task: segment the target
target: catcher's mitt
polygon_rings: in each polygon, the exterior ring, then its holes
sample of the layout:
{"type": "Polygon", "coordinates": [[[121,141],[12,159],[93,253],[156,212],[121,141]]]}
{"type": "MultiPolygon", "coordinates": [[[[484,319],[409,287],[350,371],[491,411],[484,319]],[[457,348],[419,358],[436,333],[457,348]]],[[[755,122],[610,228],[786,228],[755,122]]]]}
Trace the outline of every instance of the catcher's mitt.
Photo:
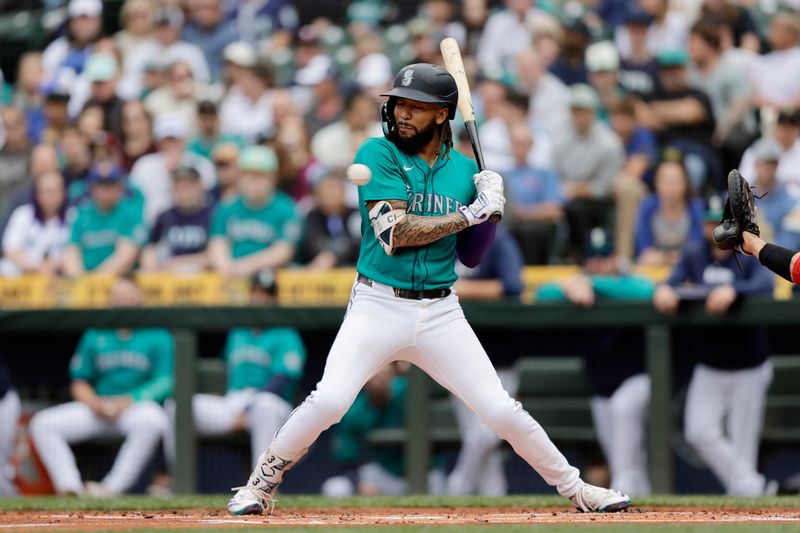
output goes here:
{"type": "Polygon", "coordinates": [[[737,249],[741,251],[742,235],[744,231],[757,235],[761,235],[756,219],[756,211],[753,194],[747,180],[735,169],[730,171],[727,178],[728,190],[728,196],[720,223],[713,231],[713,240],[720,249],[737,249]]]}

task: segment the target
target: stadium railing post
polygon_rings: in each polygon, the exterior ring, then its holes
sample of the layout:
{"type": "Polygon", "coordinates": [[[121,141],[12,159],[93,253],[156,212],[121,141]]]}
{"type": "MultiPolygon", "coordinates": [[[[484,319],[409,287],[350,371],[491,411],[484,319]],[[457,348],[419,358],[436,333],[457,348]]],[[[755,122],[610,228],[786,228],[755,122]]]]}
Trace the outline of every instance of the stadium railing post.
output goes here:
{"type": "Polygon", "coordinates": [[[192,407],[192,397],[196,389],[196,364],[197,346],[196,333],[191,330],[180,329],[175,331],[176,352],[174,397],[176,402],[175,425],[175,442],[176,448],[179,452],[175,454],[174,477],[174,489],[177,494],[191,494],[196,493],[196,443],[192,407]]]}
{"type": "Polygon", "coordinates": [[[649,441],[648,445],[650,474],[653,494],[668,494],[673,492],[673,465],[670,441],[671,423],[671,404],[672,368],[670,338],[670,327],[666,324],[651,324],[646,326],[646,368],[651,380],[651,395],[649,417],[649,441]]]}
{"type": "Polygon", "coordinates": [[[406,426],[408,430],[408,437],[406,441],[407,473],[409,493],[427,493],[427,477],[430,466],[431,446],[431,437],[429,399],[430,393],[430,380],[424,372],[413,365],[408,372],[408,391],[406,399],[406,426]]]}

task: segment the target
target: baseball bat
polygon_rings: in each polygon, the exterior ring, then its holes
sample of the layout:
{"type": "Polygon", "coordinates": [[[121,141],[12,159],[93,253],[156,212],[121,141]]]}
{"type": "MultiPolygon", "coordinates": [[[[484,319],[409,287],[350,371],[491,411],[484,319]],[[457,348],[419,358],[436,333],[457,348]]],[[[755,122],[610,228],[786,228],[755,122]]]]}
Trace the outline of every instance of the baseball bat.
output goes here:
{"type": "MultiPolygon", "coordinates": [[[[449,37],[441,40],[440,47],[446,69],[454,77],[458,90],[458,108],[463,118],[465,127],[480,171],[485,170],[485,163],[475,121],[475,113],[472,101],[471,94],[459,46],[455,39],[449,37]]],[[[493,213],[489,220],[497,223],[501,218],[500,213],[493,213]]]]}

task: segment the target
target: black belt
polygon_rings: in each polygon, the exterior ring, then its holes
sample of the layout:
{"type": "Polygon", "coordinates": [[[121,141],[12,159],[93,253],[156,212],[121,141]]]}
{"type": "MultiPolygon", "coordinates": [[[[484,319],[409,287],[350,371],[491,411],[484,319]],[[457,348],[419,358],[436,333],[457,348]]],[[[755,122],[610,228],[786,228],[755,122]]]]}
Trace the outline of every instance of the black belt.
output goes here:
{"type": "MultiPolygon", "coordinates": [[[[450,288],[423,290],[415,290],[392,288],[395,297],[413,300],[432,299],[443,298],[448,296],[452,293],[450,288]]],[[[366,285],[372,286],[374,281],[358,273],[357,281],[366,285]]]]}

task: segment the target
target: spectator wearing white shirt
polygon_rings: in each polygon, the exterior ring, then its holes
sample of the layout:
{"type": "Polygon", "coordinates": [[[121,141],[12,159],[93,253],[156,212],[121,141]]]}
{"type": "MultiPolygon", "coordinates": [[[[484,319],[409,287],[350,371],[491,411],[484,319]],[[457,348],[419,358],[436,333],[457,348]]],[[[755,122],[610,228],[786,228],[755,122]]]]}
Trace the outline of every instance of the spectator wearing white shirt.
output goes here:
{"type": "Polygon", "coordinates": [[[204,55],[201,49],[195,45],[180,40],[181,33],[184,23],[183,13],[180,9],[166,8],[157,12],[155,20],[155,31],[156,41],[150,44],[139,47],[136,52],[126,59],[124,69],[126,74],[125,81],[125,89],[132,94],[140,94],[142,89],[142,79],[147,67],[157,60],[163,65],[168,65],[178,61],[184,62],[191,68],[195,81],[202,85],[207,85],[210,81],[210,71],[204,55]]]}
{"type": "Polygon", "coordinates": [[[489,16],[483,31],[477,50],[477,60],[483,71],[492,76],[500,76],[506,70],[513,70],[513,62],[516,55],[530,46],[532,41],[531,24],[536,12],[533,0],[505,0],[505,8],[489,16]]]}
{"type": "Polygon", "coordinates": [[[311,151],[314,157],[328,169],[346,168],[353,160],[357,149],[363,141],[370,137],[382,136],[382,125],[376,120],[375,103],[369,94],[357,92],[349,96],[345,105],[345,111],[343,119],[320,129],[311,139],[311,151]]]}
{"type": "Polygon", "coordinates": [[[70,0],[67,9],[67,13],[69,17],[66,35],[59,37],[49,44],[43,52],[42,59],[46,79],[53,80],[58,76],[58,71],[63,68],[71,70],[76,74],[80,74],[86,60],[91,53],[94,43],[101,37],[103,8],[101,0],[70,0]]]}
{"type": "Polygon", "coordinates": [[[553,135],[561,129],[569,120],[569,103],[570,99],[568,87],[559,79],[547,70],[540,55],[533,49],[529,48],[518,54],[516,58],[517,68],[517,86],[530,96],[530,114],[529,118],[532,123],[543,127],[549,135],[553,135]]]}
{"type": "MultiPolygon", "coordinates": [[[[780,112],[773,129],[771,137],[765,137],[757,141],[745,151],[739,166],[740,173],[748,178],[756,176],[756,167],[757,155],[764,145],[775,143],[781,154],[776,171],[776,177],[779,183],[786,188],[787,193],[800,204],[800,112],[787,109],[780,112]]],[[[800,232],[800,209],[799,208],[793,230],[800,232]]]]}
{"type": "Polygon", "coordinates": [[[151,46],[155,43],[154,28],[154,4],[149,0],[125,0],[120,12],[120,18],[122,29],[114,35],[114,40],[119,48],[123,60],[135,54],[141,46],[151,46]]]}
{"type": "Polygon", "coordinates": [[[204,99],[204,88],[197,83],[193,76],[192,70],[188,64],[180,60],[171,64],[166,71],[167,84],[151,93],[144,101],[147,110],[154,119],[165,113],[177,113],[184,117],[190,132],[195,132],[197,128],[197,111],[198,103],[204,99]]]}
{"type": "Polygon", "coordinates": [[[768,39],[772,49],[770,53],[760,56],[753,66],[749,77],[753,85],[753,102],[756,107],[800,108],[800,48],[797,41],[800,36],[800,20],[796,14],[781,12],[774,16],[769,27],[768,39]]]}
{"type": "Polygon", "coordinates": [[[266,65],[258,63],[249,68],[236,71],[237,78],[220,105],[219,113],[221,133],[228,135],[239,135],[247,141],[252,142],[260,135],[274,134],[275,128],[273,113],[273,100],[271,92],[271,72],[266,65]]]}
{"type": "Polygon", "coordinates": [[[57,172],[50,171],[41,175],[35,180],[33,197],[30,202],[19,206],[13,211],[2,236],[2,248],[4,257],[0,263],[0,273],[4,276],[16,276],[26,273],[54,275],[59,268],[61,257],[69,238],[69,228],[65,220],[66,216],[67,202],[64,178],[57,172]]]}
{"type": "Polygon", "coordinates": [[[208,159],[185,150],[188,128],[184,118],[178,114],[165,113],[155,120],[154,134],[158,147],[158,152],[141,157],[133,166],[130,177],[130,183],[141,191],[145,200],[144,217],[147,224],[152,224],[156,216],[172,206],[171,193],[172,182],[171,175],[179,166],[191,166],[197,170],[204,189],[209,192],[216,186],[216,175],[213,165],[208,159]]]}

